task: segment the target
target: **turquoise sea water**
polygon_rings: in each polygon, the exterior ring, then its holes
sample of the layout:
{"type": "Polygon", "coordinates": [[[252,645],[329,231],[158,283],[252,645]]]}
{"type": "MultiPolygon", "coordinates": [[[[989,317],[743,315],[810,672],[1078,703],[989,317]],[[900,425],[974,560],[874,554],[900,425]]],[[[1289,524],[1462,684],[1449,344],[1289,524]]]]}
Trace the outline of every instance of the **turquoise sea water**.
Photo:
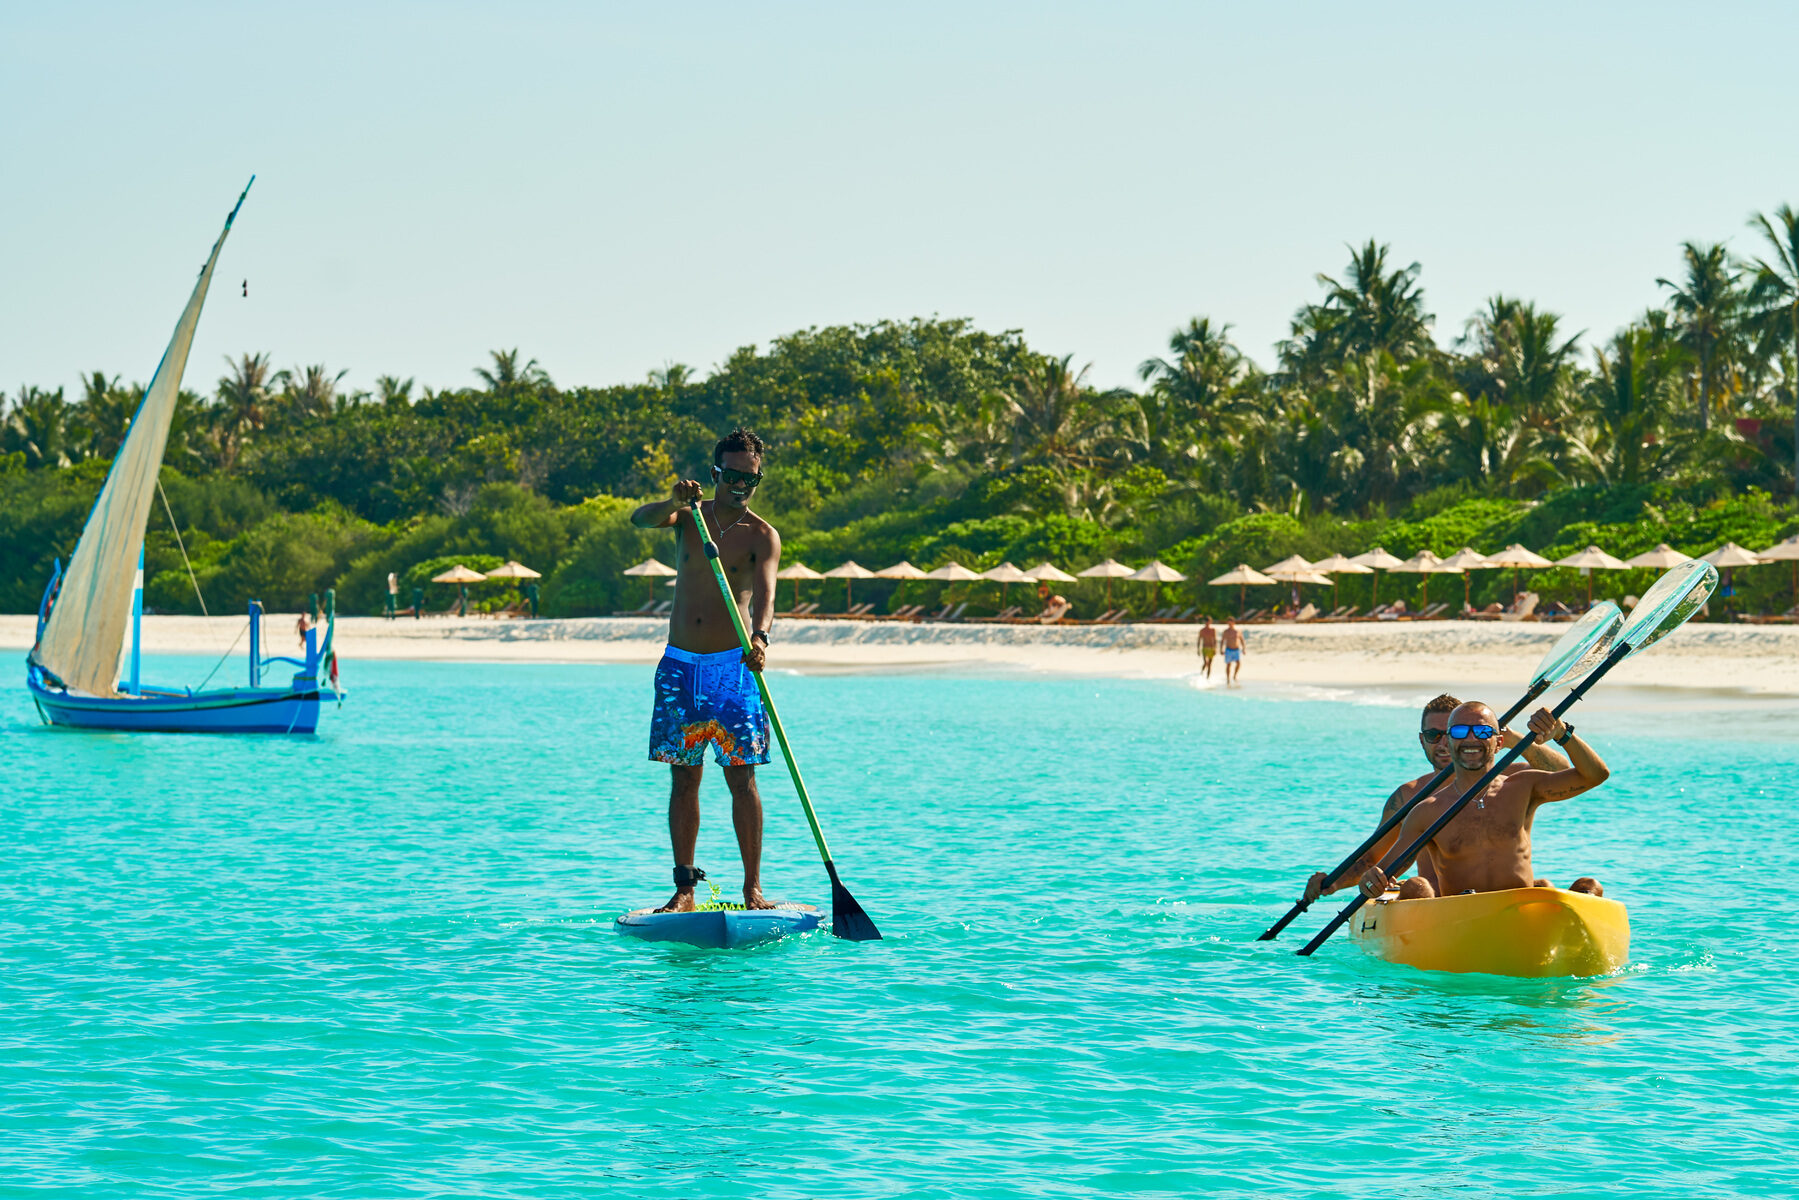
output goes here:
{"type": "MultiPolygon", "coordinates": [[[[610,918],[668,893],[663,769],[646,762],[648,668],[350,663],[351,702],[312,739],[96,735],[41,729],[20,685],[0,698],[0,1195],[260,1197],[1396,1196],[1791,1195],[1799,1182],[1794,878],[1799,764],[1790,705],[1744,705],[1699,712],[1600,693],[1578,721],[1615,769],[1609,785],[1538,819],[1538,867],[1560,882],[1591,871],[1631,907],[1634,963],[1615,977],[1580,982],[1435,976],[1367,960],[1345,939],[1308,962],[1290,954],[1329,911],[1321,905],[1273,945],[1253,941],[1311,869],[1349,848],[1394,782],[1420,770],[1411,707],[1318,695],[1206,692],[1178,683],[902,675],[775,676],[775,688],[848,884],[888,936],[884,943],[844,944],[822,934],[746,952],[699,952],[618,938],[610,918]]],[[[824,903],[829,894],[783,771],[765,770],[770,893],[824,903]]],[[[739,879],[721,779],[709,778],[700,861],[729,886],[739,879]]],[[[161,660],[155,679],[202,674],[191,661],[161,660]]]]}

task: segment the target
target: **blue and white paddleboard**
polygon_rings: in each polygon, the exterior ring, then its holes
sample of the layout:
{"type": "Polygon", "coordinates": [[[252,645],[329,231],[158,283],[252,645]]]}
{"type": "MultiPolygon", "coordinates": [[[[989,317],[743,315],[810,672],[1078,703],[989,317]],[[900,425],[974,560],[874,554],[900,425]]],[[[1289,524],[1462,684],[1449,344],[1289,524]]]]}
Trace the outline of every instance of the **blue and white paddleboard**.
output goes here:
{"type": "Polygon", "coordinates": [[[650,941],[666,941],[713,949],[739,948],[813,930],[820,925],[821,915],[812,905],[784,904],[772,909],[751,910],[739,905],[708,904],[690,912],[658,912],[651,909],[639,909],[620,916],[615,921],[616,932],[650,941]]]}

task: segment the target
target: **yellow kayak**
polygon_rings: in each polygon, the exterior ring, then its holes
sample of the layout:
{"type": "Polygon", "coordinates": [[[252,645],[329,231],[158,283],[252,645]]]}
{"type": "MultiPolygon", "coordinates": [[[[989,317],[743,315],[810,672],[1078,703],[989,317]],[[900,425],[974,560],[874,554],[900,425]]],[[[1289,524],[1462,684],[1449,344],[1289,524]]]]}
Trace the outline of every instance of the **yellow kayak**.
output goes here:
{"type": "Polygon", "coordinates": [[[1351,921],[1352,937],[1368,952],[1387,961],[1429,970],[1528,977],[1583,976],[1607,973],[1623,965],[1629,957],[1629,922],[1625,906],[1617,901],[1554,888],[1524,888],[1427,899],[1398,900],[1394,893],[1362,906],[1351,921]]]}

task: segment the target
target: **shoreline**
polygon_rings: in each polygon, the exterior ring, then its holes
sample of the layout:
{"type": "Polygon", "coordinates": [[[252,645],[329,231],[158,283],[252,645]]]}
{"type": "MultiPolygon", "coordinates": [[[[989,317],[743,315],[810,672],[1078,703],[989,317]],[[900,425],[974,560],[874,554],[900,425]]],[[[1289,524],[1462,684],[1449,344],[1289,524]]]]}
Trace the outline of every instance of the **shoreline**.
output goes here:
{"type": "MultiPolygon", "coordinates": [[[[982,670],[1085,677],[1185,679],[1198,674],[1197,625],[1054,626],[806,620],[777,621],[769,664],[777,671],[861,673],[982,670]]],[[[1559,624],[1436,621],[1317,625],[1246,625],[1245,683],[1362,689],[1514,683],[1524,677],[1567,626],[1559,624]]],[[[655,664],[666,641],[666,620],[649,618],[497,619],[343,617],[338,620],[337,649],[346,664],[360,659],[463,662],[655,664]]],[[[1609,678],[1624,688],[1722,693],[1755,698],[1799,697],[1799,626],[1701,625],[1683,626],[1647,654],[1619,666],[1609,678]]],[[[243,655],[243,617],[145,616],[144,639],[147,654],[243,655]]],[[[0,651],[28,651],[35,626],[31,615],[0,615],[0,651]]],[[[290,642],[296,614],[270,614],[265,625],[273,647],[290,642]]],[[[1215,665],[1212,685],[1222,687],[1222,661],[1215,665]]]]}

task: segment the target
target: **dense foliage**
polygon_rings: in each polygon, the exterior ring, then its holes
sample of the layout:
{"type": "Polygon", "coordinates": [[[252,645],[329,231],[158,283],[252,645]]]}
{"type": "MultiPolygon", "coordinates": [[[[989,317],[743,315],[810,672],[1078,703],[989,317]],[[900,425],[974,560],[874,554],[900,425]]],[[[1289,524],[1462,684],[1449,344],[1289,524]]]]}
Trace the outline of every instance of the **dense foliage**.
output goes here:
{"type": "MultiPolygon", "coordinates": [[[[705,378],[677,364],[638,384],[563,389],[515,351],[494,352],[476,387],[435,391],[384,375],[372,393],[350,391],[323,365],[276,372],[264,353],[233,360],[209,398],[183,392],[162,474],[174,528],[159,509],[148,539],[147,603],[166,611],[232,611],[254,596],[285,609],[332,585],[344,612],[378,612],[390,570],[409,588],[452,561],[480,567],[513,557],[543,571],[543,609],[554,616],[613,612],[660,594],[621,568],[667,547],[667,536],[630,527],[629,508],[681,476],[703,476],[713,439],[736,424],[758,429],[773,446],[759,507],[784,531],[787,560],[991,564],[1161,558],[1196,578],[1184,592],[1210,609],[1234,608],[1235,596],[1199,583],[1243,560],[1258,566],[1290,553],[1494,549],[1517,540],[1554,558],[1594,542],[1622,558],[1663,541],[1696,554],[1729,539],[1758,549],[1799,528],[1795,396],[1799,373],[1799,214],[1785,206],[1753,223],[1762,256],[1740,261],[1715,244],[1686,243],[1663,306],[1591,346],[1534,303],[1495,295],[1447,346],[1437,340],[1416,264],[1396,265],[1387,247],[1370,241],[1297,312],[1272,370],[1262,370],[1233,345],[1227,325],[1199,317],[1170,337],[1167,355],[1141,365],[1142,389],[1094,389],[1074,361],[953,319],[805,330],[734,354],[705,378]]],[[[67,555],[143,390],[96,371],[78,398],[24,385],[0,412],[0,609],[32,610],[54,557],[67,555]]],[[[862,584],[857,599],[995,603],[996,585],[862,584]]],[[[1742,605],[1787,607],[1788,576],[1773,565],[1739,572],[1742,605]]],[[[1534,573],[1526,586],[1567,599],[1585,593],[1576,571],[1534,573]]],[[[1480,572],[1470,582],[1477,603],[1510,593],[1510,573],[1480,572]]],[[[1599,595],[1642,589],[1645,572],[1615,572],[1594,581],[1599,595]]],[[[1345,577],[1342,600],[1366,603],[1371,580],[1345,577]]],[[[1099,604],[1100,584],[1062,588],[1086,609],[1099,604]]],[[[1124,583],[1116,597],[1142,607],[1148,588],[1124,583]]],[[[447,609],[452,589],[428,587],[428,606],[447,609]]],[[[838,598],[837,584],[812,585],[812,599],[838,598]]],[[[1450,599],[1459,582],[1436,579],[1437,598],[1450,599]]]]}

